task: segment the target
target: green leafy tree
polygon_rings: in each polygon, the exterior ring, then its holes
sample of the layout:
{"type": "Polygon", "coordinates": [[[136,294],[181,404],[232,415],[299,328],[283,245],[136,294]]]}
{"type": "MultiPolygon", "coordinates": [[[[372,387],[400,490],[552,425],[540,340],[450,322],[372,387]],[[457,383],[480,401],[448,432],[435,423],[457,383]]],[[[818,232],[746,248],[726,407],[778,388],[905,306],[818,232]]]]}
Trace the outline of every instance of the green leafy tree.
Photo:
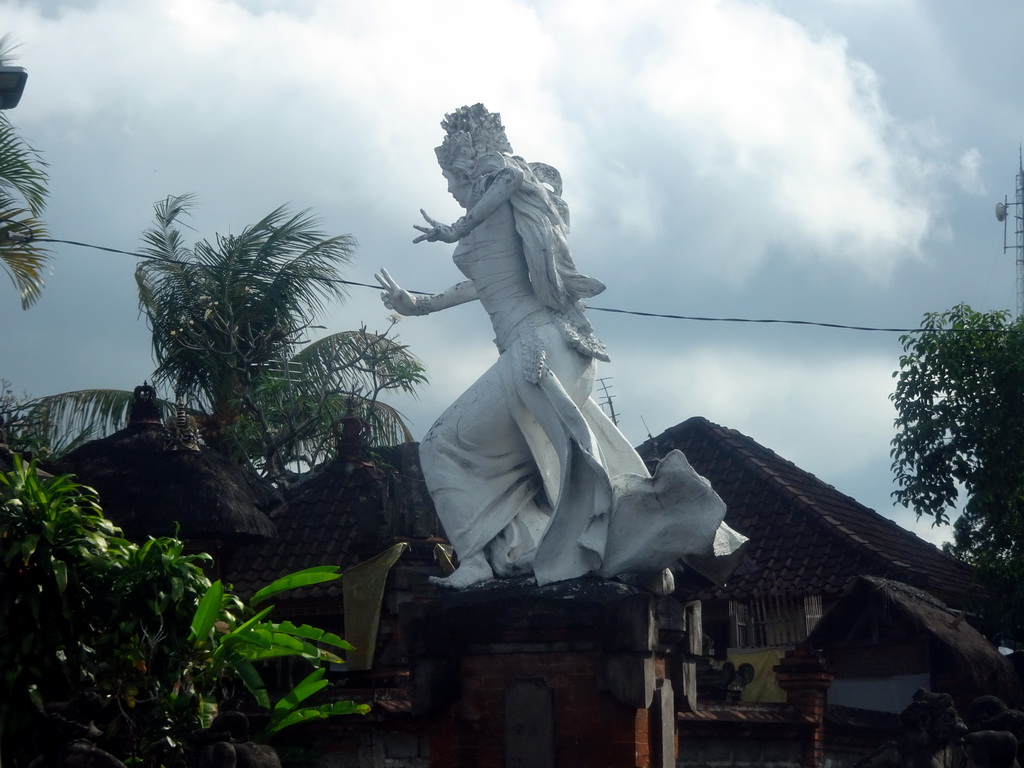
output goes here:
{"type": "Polygon", "coordinates": [[[43,702],[65,701],[86,690],[99,692],[108,703],[101,726],[106,735],[105,748],[128,762],[167,766],[183,764],[186,736],[207,722],[217,704],[234,695],[236,681],[248,691],[254,703],[271,711],[263,738],[296,723],[340,714],[365,713],[367,707],[350,702],[308,703],[325,685],[325,662],[340,662],[339,653],[351,647],[340,637],[307,625],[273,621],[267,601],[283,591],[338,578],[337,567],[314,568],[284,577],[256,594],[247,606],[217,582],[211,584],[201,569],[209,556],[184,553],[182,542],[171,538],[151,539],[139,546],[120,538],[118,529],[103,517],[94,492],[65,477],[45,478],[16,455],[14,472],[0,474],[0,745],[3,764],[25,764],[34,754],[24,735],[33,731],[43,702]],[[270,661],[290,657],[306,660],[312,672],[290,691],[273,701],[259,670],[270,661]]]}
{"type": "MultiPolygon", "coordinates": [[[[178,223],[193,207],[190,196],[169,197],[155,206],[156,224],[144,234],[146,260],[137,270],[140,306],[150,325],[156,362],[155,384],[185,400],[198,420],[206,443],[253,466],[275,482],[286,485],[299,472],[330,458],[334,446],[332,427],[351,407],[374,426],[374,438],[383,445],[412,439],[399,414],[378,398],[396,391],[411,393],[426,380],[421,363],[391,335],[392,327],[379,334],[362,329],[329,335],[311,344],[305,339],[328,301],[343,297],[341,269],[350,259],[355,243],[350,236],[325,237],[309,214],[278,209],[236,235],[221,236],[187,247],[178,223]]],[[[122,418],[130,401],[130,392],[74,392],[38,400],[35,422],[57,425],[73,433],[100,424],[108,432],[113,418],[122,418]]]]}
{"type": "Polygon", "coordinates": [[[926,314],[921,331],[902,337],[903,350],[893,400],[897,410],[896,436],[892,442],[893,470],[898,487],[893,496],[901,503],[939,524],[948,524],[953,509],[963,509],[954,526],[954,542],[946,550],[977,567],[980,580],[986,585],[990,598],[986,611],[1001,632],[1019,635],[1024,623],[1024,539],[1024,322],[1003,311],[980,313],[961,303],[947,312],[926,314]]]}
{"type": "MultiPolygon", "coordinates": [[[[43,161],[41,155],[21,138],[4,112],[0,112],[0,263],[8,273],[20,295],[22,308],[28,308],[39,298],[44,284],[43,275],[49,259],[47,251],[37,240],[48,236],[40,219],[46,205],[48,194],[47,164],[43,161]]],[[[5,64],[12,60],[13,47],[7,35],[0,37],[0,64],[5,64]]]]}

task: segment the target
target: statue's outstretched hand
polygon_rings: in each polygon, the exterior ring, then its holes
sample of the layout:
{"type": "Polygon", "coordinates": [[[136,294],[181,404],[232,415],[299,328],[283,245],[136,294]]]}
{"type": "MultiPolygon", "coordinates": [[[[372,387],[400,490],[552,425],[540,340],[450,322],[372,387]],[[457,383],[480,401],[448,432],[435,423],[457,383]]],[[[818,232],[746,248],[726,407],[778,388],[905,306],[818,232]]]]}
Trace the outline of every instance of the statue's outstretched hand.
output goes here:
{"type": "Polygon", "coordinates": [[[415,230],[425,233],[413,239],[413,243],[417,243],[425,241],[432,242],[439,241],[448,243],[452,243],[458,241],[460,237],[455,227],[447,225],[433,219],[421,208],[420,213],[431,226],[413,225],[415,230]]]}
{"type": "Polygon", "coordinates": [[[396,311],[402,315],[413,315],[424,314],[421,308],[417,305],[416,298],[406,290],[401,288],[388,273],[386,269],[383,268],[374,276],[383,289],[381,299],[386,308],[396,311]]]}

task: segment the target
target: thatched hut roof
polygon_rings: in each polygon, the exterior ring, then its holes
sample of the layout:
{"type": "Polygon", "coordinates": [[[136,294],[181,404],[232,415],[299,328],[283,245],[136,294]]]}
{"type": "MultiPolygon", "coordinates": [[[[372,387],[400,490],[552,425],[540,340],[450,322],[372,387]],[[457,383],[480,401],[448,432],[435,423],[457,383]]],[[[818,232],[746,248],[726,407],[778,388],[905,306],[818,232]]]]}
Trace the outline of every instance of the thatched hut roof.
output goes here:
{"type": "Polygon", "coordinates": [[[122,529],[129,538],[175,535],[185,539],[221,539],[237,542],[269,539],[275,535],[275,528],[266,513],[281,501],[274,489],[231,460],[208,448],[196,446],[181,451],[170,445],[167,431],[153,415],[142,413],[137,406],[127,427],[107,437],[89,442],[65,456],[52,467],[55,472],[74,474],[80,482],[97,490],[105,515],[122,529]]]}
{"type": "Polygon", "coordinates": [[[948,674],[975,690],[958,692],[963,696],[991,694],[1013,704],[1021,700],[1021,685],[1011,664],[986,637],[969,624],[964,613],[949,608],[927,592],[896,581],[878,577],[862,576],[853,581],[841,599],[825,612],[806,641],[815,647],[824,648],[860,643],[865,633],[882,638],[898,627],[900,632],[910,631],[928,640],[933,672],[948,674]],[[865,626],[865,617],[869,617],[871,626],[865,626]]]}

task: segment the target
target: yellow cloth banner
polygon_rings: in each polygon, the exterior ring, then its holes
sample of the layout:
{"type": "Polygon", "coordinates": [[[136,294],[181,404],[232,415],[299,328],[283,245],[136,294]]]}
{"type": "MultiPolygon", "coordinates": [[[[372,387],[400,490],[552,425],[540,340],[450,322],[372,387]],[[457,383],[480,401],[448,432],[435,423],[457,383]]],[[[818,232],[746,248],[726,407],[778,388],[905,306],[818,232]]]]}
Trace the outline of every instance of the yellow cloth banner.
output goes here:
{"type": "Polygon", "coordinates": [[[743,649],[728,649],[727,658],[738,670],[741,664],[751,664],[754,669],[754,678],[743,690],[741,701],[765,703],[786,703],[786,694],[777,684],[774,667],[779,664],[789,648],[779,648],[743,649]]]}
{"type": "Polygon", "coordinates": [[[401,542],[368,560],[351,567],[342,574],[345,627],[345,638],[355,649],[347,653],[346,666],[348,671],[364,671],[372,668],[377,637],[384,589],[389,571],[409,545],[401,542]]]}

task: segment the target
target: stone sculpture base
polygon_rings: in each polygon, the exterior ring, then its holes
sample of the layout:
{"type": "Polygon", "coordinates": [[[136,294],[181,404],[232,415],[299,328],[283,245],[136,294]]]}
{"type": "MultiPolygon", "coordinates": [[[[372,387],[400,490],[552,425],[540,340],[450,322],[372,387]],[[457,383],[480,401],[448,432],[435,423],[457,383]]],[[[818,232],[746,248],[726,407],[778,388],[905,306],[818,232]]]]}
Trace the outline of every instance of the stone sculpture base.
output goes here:
{"type": "Polygon", "coordinates": [[[682,647],[689,647],[684,627],[686,610],[679,602],[615,582],[588,578],[539,587],[530,580],[501,580],[460,592],[443,594],[403,622],[412,653],[413,711],[430,719],[430,765],[448,768],[579,767],[675,766],[675,690],[686,688],[682,647]]]}

